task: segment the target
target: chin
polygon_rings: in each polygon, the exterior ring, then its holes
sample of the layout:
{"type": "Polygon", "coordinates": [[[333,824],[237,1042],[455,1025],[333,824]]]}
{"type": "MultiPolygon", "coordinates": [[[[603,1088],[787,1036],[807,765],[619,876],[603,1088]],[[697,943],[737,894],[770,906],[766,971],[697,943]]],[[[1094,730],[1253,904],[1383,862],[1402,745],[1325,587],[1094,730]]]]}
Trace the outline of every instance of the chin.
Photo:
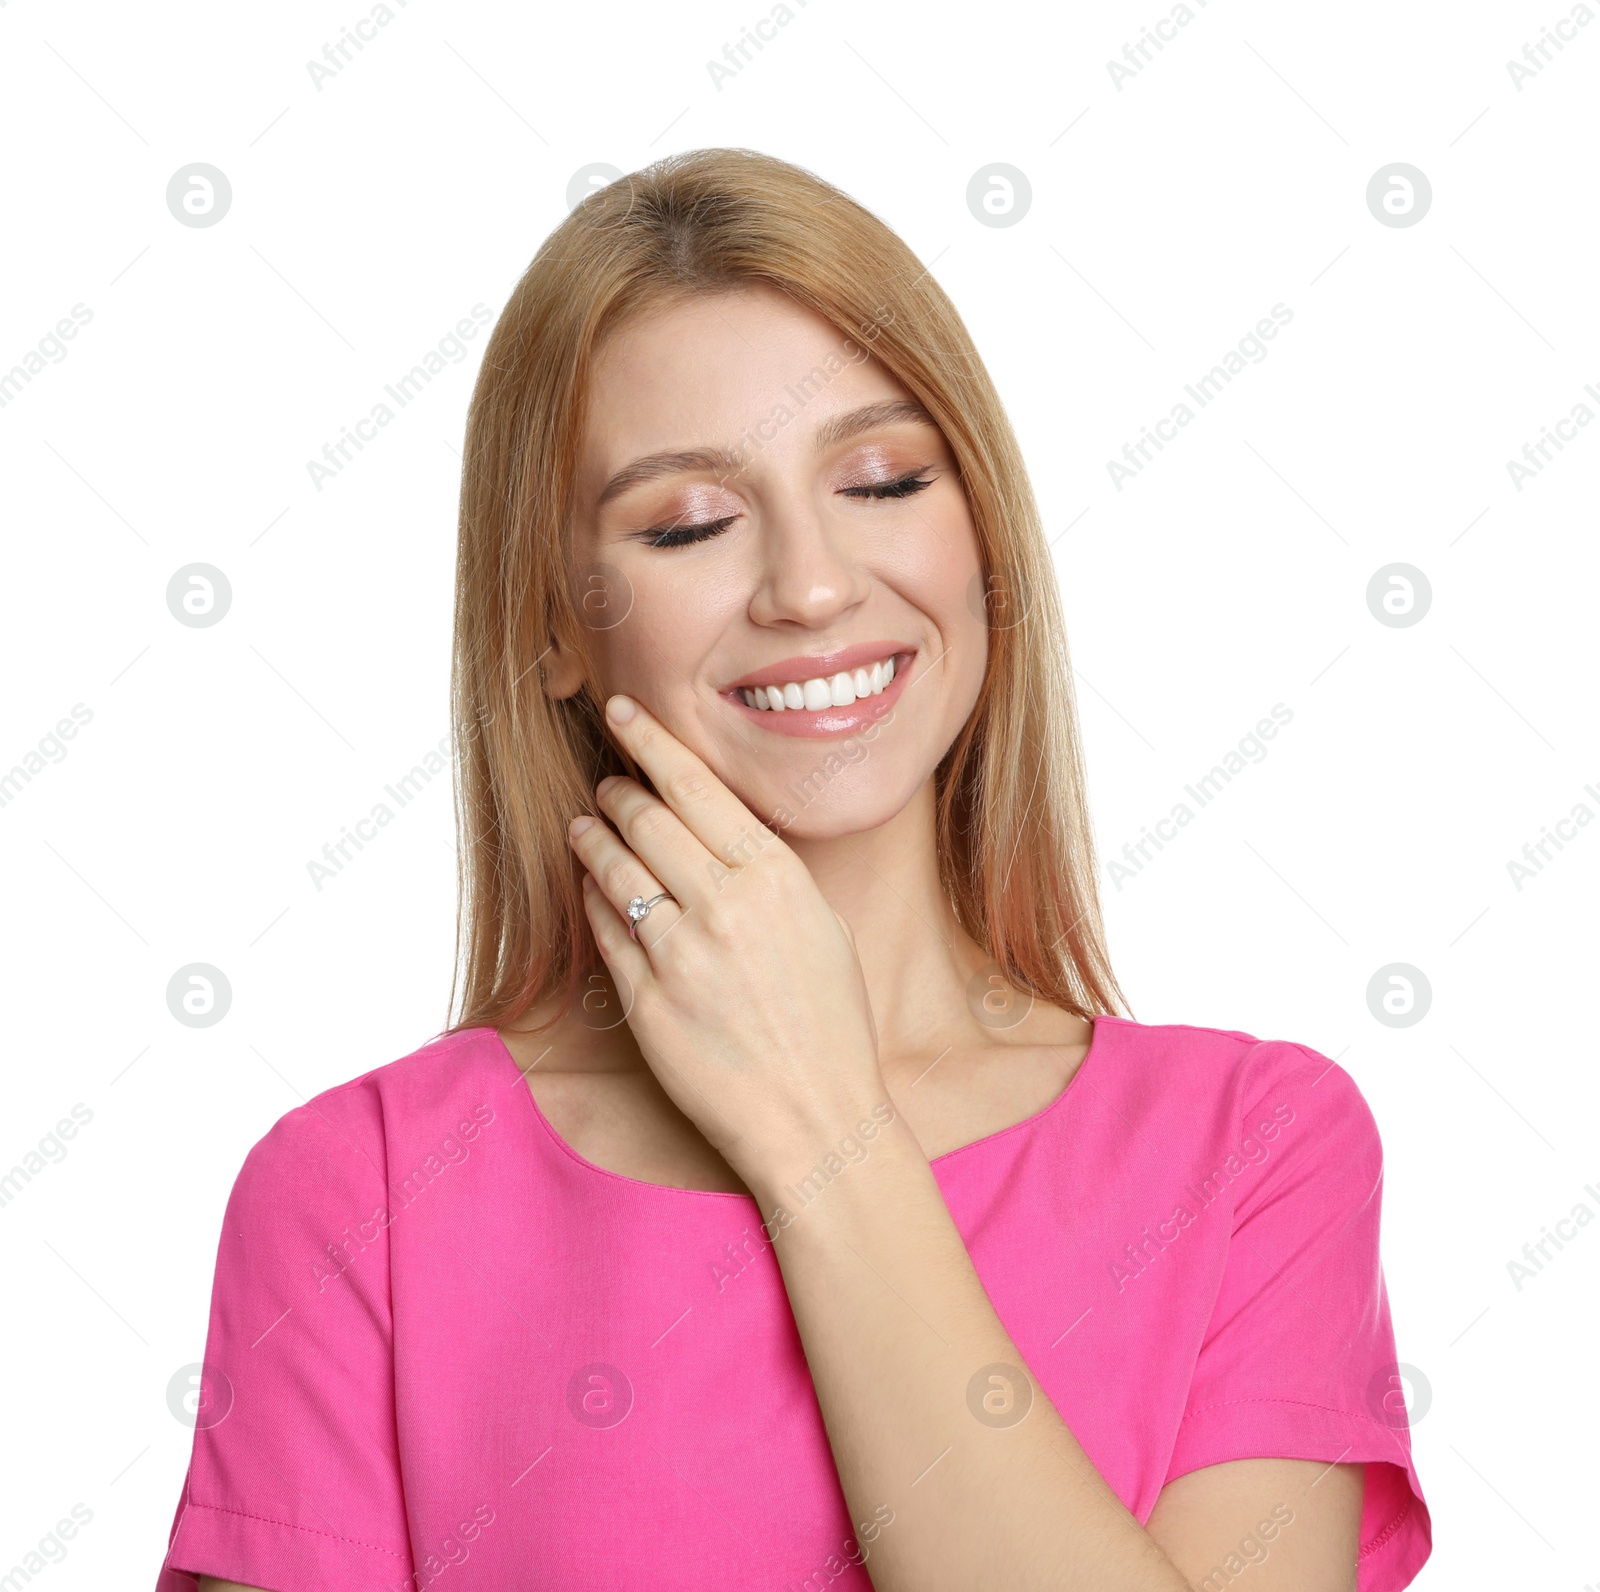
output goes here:
{"type": "Polygon", "coordinates": [[[769,777],[759,782],[759,790],[740,797],[786,841],[823,841],[863,834],[887,824],[903,811],[915,793],[915,783],[887,790],[877,780],[847,766],[831,776],[819,770],[787,785],[775,785],[769,777]]]}

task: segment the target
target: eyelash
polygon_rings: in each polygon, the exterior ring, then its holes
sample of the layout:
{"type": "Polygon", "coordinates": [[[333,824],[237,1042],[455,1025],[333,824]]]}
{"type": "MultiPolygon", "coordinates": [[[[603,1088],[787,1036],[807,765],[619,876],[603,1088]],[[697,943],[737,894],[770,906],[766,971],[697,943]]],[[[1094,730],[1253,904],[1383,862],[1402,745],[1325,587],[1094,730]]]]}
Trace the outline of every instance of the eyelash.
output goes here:
{"type": "MultiPolygon", "coordinates": [[[[726,530],[737,516],[731,516],[691,526],[654,528],[641,533],[648,546],[666,548],[685,546],[708,540],[726,530]]],[[[922,471],[915,471],[889,482],[874,483],[842,489],[843,495],[880,500],[903,500],[933,484],[932,479],[922,479],[922,471]]]]}

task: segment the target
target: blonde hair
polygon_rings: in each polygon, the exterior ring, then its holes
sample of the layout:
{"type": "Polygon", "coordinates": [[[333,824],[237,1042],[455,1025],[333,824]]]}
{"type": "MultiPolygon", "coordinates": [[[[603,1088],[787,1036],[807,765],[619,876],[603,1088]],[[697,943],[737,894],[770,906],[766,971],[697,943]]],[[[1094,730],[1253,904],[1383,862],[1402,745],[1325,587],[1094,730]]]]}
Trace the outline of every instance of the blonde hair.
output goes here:
{"type": "Polygon", "coordinates": [[[586,197],[541,245],[489,337],[468,413],[460,510],[451,706],[458,751],[459,892],[457,938],[460,1019],[449,1029],[510,1025],[558,992],[568,1005],[600,964],[581,904],[580,871],[565,837],[570,817],[591,809],[594,784],[626,769],[588,685],[564,701],[546,696],[537,672],[553,636],[586,660],[584,604],[594,593],[569,566],[574,478],[596,350],[624,319],[679,298],[759,283],[777,288],[864,344],[935,419],[956,459],[978,535],[990,629],[987,673],[975,710],[936,770],[937,851],[941,876],[960,922],[1014,987],[1085,1017],[1118,1010],[1122,999],[1105,950],[1069,661],[1055,577],[1019,448],[995,390],[956,308],[902,240],[880,219],[815,174],[753,150],[712,148],[667,157],[586,197]]]}

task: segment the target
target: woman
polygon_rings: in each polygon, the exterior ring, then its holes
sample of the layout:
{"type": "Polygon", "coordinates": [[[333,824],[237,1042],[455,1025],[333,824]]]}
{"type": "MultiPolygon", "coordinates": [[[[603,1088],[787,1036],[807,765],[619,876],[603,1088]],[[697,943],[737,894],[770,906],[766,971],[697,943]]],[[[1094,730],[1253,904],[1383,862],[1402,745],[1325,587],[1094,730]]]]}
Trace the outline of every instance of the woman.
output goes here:
{"type": "Polygon", "coordinates": [[[945,295],[883,223],[809,173],[748,151],[711,150],[665,161],[586,198],[540,249],[493,332],[469,416],[456,613],[466,975],[462,1019],[442,1037],[287,1114],[250,1154],[231,1197],[219,1257],[195,1449],[160,1586],[497,1588],[1112,1589],[1373,1592],[1406,1586],[1428,1554],[1431,1528],[1411,1459],[1377,1243],[1382,1154],[1370,1112],[1345,1072],[1300,1044],[1125,1019],[1103,944],[1055,576],[1014,439],[971,340],[945,295]]]}

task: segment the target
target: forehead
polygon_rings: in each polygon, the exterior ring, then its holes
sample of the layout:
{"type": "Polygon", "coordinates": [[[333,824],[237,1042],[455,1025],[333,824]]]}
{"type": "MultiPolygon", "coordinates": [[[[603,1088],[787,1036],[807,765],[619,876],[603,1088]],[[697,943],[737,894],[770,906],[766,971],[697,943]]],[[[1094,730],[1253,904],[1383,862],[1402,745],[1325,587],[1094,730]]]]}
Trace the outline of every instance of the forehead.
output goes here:
{"type": "Polygon", "coordinates": [[[587,486],[638,455],[670,449],[721,445],[737,448],[747,433],[791,444],[807,442],[816,426],[831,415],[880,399],[910,396],[870,354],[868,346],[776,289],[754,285],[672,302],[625,324],[608,337],[597,357],[589,399],[581,473],[587,486]]]}

